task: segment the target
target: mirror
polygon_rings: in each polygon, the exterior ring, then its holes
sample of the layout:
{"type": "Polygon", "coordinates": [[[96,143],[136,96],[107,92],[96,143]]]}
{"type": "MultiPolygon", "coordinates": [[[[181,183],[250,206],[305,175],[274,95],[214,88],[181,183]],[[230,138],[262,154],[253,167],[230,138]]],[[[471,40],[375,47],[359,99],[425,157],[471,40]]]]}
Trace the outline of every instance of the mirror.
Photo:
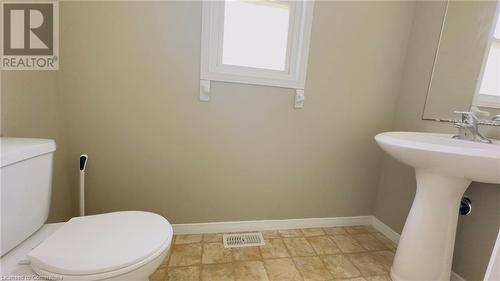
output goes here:
{"type": "Polygon", "coordinates": [[[442,121],[457,119],[453,111],[470,111],[471,105],[480,106],[482,110],[497,114],[500,107],[500,29],[498,21],[498,11],[500,7],[499,1],[447,1],[439,40],[437,47],[432,74],[423,113],[423,119],[442,121]]]}

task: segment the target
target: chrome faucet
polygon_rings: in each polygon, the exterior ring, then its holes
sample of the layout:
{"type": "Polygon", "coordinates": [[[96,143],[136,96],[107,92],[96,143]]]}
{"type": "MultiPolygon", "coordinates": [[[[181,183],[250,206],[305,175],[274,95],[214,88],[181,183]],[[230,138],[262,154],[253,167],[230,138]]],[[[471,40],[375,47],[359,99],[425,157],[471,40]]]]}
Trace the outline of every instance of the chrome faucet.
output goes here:
{"type": "Polygon", "coordinates": [[[467,112],[455,111],[456,114],[461,114],[461,120],[454,121],[454,125],[458,128],[458,135],[453,136],[453,138],[478,142],[487,143],[492,143],[492,141],[482,135],[479,131],[479,125],[495,125],[489,123],[495,123],[496,121],[495,119],[491,120],[494,122],[488,121],[483,121],[478,118],[474,112],[467,112]]]}

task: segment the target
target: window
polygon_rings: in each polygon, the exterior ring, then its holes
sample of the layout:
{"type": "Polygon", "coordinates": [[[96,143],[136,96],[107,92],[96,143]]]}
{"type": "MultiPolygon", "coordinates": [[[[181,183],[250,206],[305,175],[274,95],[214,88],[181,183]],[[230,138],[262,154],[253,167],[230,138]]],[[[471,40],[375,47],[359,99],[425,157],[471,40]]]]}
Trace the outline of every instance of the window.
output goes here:
{"type": "Polygon", "coordinates": [[[264,3],[243,1],[226,1],[224,8],[224,20],[222,40],[222,65],[228,65],[239,66],[273,70],[284,71],[286,66],[288,43],[288,33],[290,18],[290,3],[278,3],[274,4],[271,2],[264,3]]]}
{"type": "Polygon", "coordinates": [[[493,107],[500,108],[500,17],[497,16],[496,24],[494,26],[493,34],[487,58],[485,64],[479,89],[479,94],[477,98],[476,105],[489,107],[493,107]]]}
{"type": "Polygon", "coordinates": [[[293,88],[303,92],[305,84],[307,62],[314,1],[245,0],[227,0],[225,1],[203,1],[203,10],[201,68],[201,92],[209,91],[209,80],[293,88]]]}

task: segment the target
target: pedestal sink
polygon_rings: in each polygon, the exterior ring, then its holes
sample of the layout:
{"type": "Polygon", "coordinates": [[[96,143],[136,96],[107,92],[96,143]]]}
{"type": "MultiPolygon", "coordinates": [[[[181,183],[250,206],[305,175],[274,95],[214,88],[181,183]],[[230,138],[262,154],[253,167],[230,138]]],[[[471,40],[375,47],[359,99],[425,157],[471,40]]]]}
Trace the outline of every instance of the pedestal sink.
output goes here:
{"type": "Polygon", "coordinates": [[[419,281],[450,280],[450,275],[460,200],[471,181],[500,184],[500,142],[495,140],[490,144],[454,139],[448,134],[419,133],[411,132],[388,132],[379,134],[374,138],[382,149],[390,155],[400,161],[415,168],[417,181],[417,191],[402,233],[391,271],[391,276],[394,281],[412,280],[419,281]]]}

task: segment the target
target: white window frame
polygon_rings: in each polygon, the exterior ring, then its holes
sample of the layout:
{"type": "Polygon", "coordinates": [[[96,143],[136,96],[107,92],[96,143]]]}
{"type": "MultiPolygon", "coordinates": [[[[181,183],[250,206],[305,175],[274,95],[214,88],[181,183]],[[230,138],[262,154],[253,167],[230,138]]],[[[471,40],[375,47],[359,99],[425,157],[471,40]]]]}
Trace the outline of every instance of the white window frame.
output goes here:
{"type": "Polygon", "coordinates": [[[209,91],[209,83],[207,88],[207,80],[230,82],[281,87],[303,90],[305,86],[308,56],[312,24],[314,1],[307,0],[295,1],[290,1],[291,8],[289,30],[287,56],[286,63],[284,71],[238,66],[226,65],[222,64],[222,46],[224,22],[224,1],[210,1],[204,0],[203,5],[202,32],[201,57],[201,72],[200,76],[202,88],[201,91],[209,91]]]}
{"type": "Polygon", "coordinates": [[[483,107],[496,108],[500,108],[500,96],[489,95],[487,94],[482,94],[480,91],[484,74],[489,56],[491,47],[495,44],[500,44],[500,38],[496,38],[494,35],[497,22],[499,20],[500,6],[500,0],[497,3],[497,8],[492,27],[490,31],[490,37],[489,42],[484,55],[481,69],[480,74],[476,88],[476,94],[474,100],[473,105],[483,107]]]}

